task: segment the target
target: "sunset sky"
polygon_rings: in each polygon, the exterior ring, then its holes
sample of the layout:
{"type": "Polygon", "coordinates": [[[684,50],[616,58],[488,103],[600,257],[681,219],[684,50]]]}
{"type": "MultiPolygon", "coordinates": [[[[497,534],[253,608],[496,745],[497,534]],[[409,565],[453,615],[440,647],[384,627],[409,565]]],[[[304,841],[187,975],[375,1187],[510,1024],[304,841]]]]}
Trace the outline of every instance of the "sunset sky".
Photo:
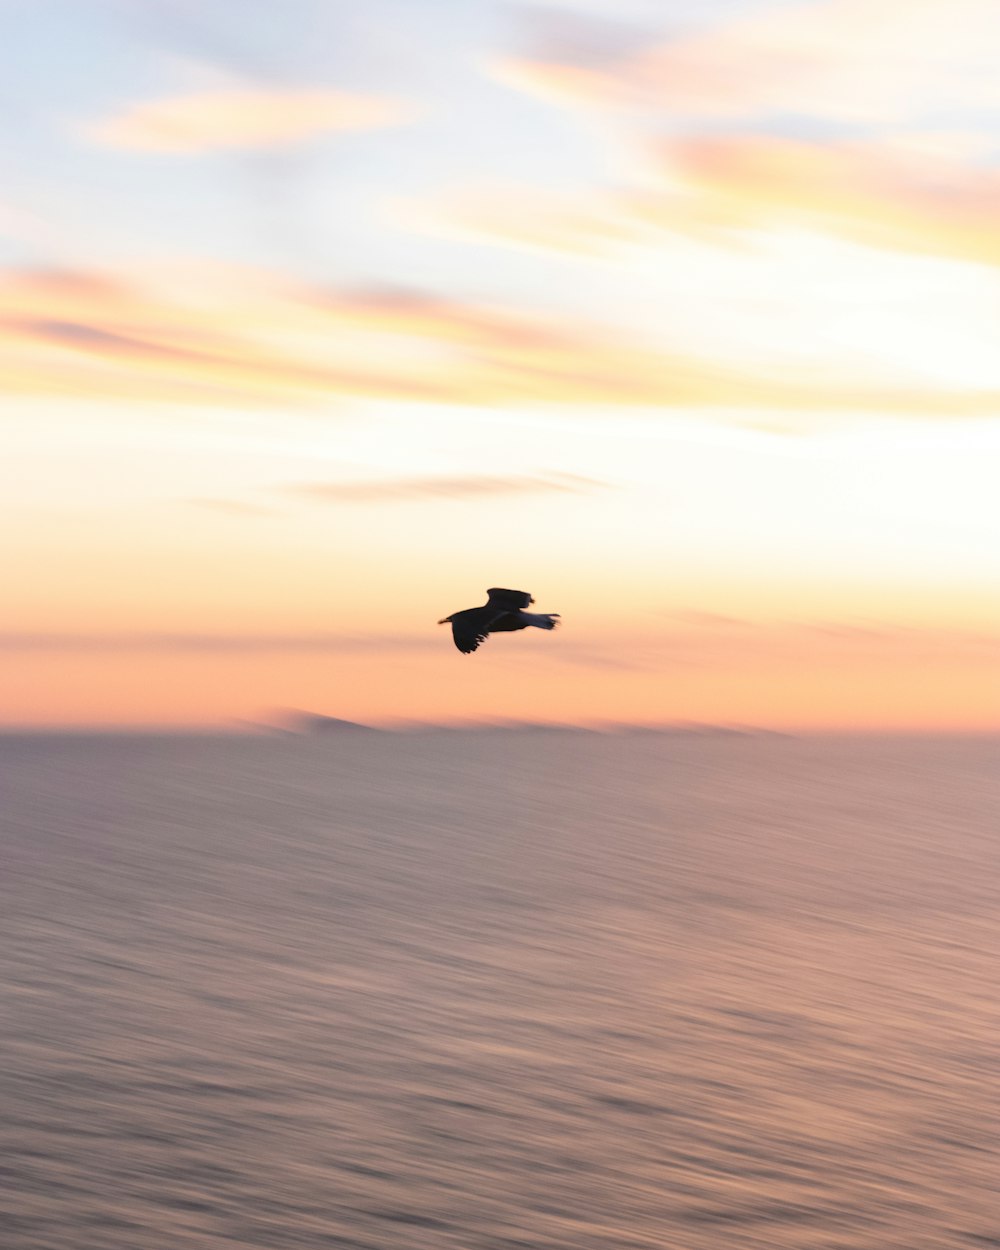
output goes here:
{"type": "Polygon", "coordinates": [[[0,191],[0,350],[4,603],[0,632],[0,723],[7,725],[225,724],[291,706],[368,722],[497,716],[566,721],[706,721],[790,728],[1000,728],[1000,32],[994,0],[550,0],[546,5],[464,0],[0,0],[0,102],[6,122],[0,191]],[[463,658],[437,618],[482,601],[489,585],[523,587],[564,620],[559,632],[500,636],[463,658]]]}

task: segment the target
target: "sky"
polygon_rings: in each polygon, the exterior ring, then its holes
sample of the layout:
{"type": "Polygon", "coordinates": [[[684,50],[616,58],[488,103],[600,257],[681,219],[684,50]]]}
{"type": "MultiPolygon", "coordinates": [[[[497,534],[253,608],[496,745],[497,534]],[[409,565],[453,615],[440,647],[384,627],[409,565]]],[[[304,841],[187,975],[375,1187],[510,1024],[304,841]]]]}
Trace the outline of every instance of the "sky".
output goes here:
{"type": "Polygon", "coordinates": [[[223,725],[294,707],[372,723],[487,718],[580,722],[709,722],[789,729],[974,731],[1000,729],[1000,30],[990,0],[598,0],[284,0],[0,0],[0,101],[7,129],[0,162],[0,499],[5,611],[0,625],[0,725],[18,726],[223,725]],[[471,658],[458,654],[438,618],[482,601],[492,585],[527,589],[562,628],[494,637],[471,658]]]}

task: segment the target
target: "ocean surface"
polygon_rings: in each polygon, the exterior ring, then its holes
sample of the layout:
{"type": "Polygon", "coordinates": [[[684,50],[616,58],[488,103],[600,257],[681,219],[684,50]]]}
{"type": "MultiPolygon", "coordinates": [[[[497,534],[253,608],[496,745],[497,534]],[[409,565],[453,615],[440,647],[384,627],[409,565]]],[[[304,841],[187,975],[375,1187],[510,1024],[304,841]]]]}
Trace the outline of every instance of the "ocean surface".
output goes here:
{"type": "Polygon", "coordinates": [[[219,738],[0,738],[0,1242],[5,1250],[186,1250],[328,1248],[359,1250],[748,1250],[954,1250],[1000,1246],[1000,749],[998,740],[611,735],[542,731],[219,738]]]}

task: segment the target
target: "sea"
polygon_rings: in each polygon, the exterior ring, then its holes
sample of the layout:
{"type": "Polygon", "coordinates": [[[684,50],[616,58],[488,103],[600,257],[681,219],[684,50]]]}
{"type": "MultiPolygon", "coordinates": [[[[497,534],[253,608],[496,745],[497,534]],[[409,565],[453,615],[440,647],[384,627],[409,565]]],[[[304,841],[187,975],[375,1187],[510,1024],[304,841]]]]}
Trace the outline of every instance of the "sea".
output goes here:
{"type": "Polygon", "coordinates": [[[224,736],[7,736],[0,738],[0,1241],[4,1250],[731,1250],[982,1250],[1000,1243],[1000,739],[984,737],[786,736],[730,733],[596,733],[520,728],[224,736]]]}

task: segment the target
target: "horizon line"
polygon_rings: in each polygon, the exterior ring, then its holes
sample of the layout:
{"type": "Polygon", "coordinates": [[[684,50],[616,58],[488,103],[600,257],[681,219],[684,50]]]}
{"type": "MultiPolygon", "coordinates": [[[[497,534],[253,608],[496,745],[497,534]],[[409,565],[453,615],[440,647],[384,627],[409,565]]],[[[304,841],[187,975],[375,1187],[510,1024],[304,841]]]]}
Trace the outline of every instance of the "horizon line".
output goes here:
{"type": "Polygon", "coordinates": [[[783,726],[685,720],[659,720],[655,721],[602,719],[586,721],[557,721],[494,717],[456,718],[428,721],[411,718],[393,718],[363,722],[311,713],[294,713],[283,722],[234,719],[220,722],[140,722],[0,723],[0,738],[87,737],[257,738],[280,737],[306,738],[351,736],[356,732],[404,736],[432,732],[481,732],[493,730],[509,732],[558,731],[610,736],[629,732],[668,735],[758,737],[862,737],[880,735],[908,737],[1000,737],[1000,724],[990,726],[870,724],[864,725],[824,724],[783,726]]]}

